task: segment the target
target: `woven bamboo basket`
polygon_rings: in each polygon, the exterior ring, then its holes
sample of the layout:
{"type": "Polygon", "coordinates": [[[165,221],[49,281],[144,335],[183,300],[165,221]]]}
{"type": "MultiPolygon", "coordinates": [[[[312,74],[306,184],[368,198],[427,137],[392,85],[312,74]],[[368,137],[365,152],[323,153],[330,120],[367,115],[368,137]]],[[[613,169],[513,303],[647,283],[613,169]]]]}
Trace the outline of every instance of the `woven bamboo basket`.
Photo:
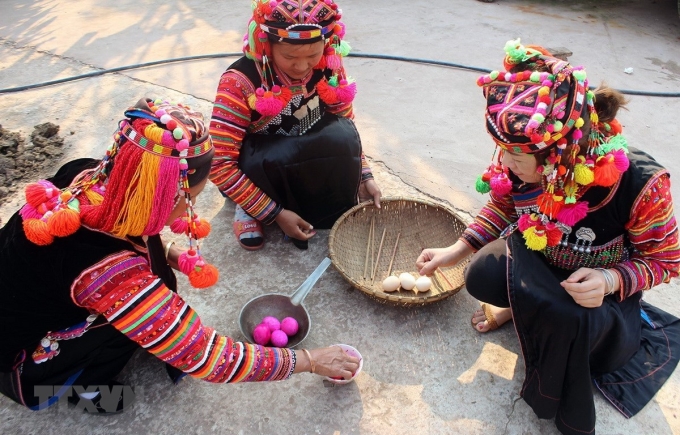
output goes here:
{"type": "Polygon", "coordinates": [[[425,200],[402,197],[381,198],[381,209],[376,208],[372,202],[361,203],[347,211],[336,221],[329,235],[329,252],[334,266],[347,281],[368,295],[383,302],[401,305],[422,305],[436,302],[455,294],[464,286],[463,270],[469,259],[464,260],[454,267],[440,270],[432,276],[432,287],[425,293],[399,289],[391,294],[382,290],[382,281],[389,275],[398,275],[407,271],[417,278],[416,261],[423,248],[447,247],[456,242],[467,225],[455,212],[443,205],[425,200]]]}

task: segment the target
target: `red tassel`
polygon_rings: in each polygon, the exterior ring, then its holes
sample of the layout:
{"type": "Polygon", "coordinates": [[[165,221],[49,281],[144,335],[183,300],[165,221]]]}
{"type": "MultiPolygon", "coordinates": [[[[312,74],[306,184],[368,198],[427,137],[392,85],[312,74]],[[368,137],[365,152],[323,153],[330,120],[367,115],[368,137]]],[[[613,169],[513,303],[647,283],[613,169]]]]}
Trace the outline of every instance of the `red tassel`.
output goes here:
{"type": "Polygon", "coordinates": [[[540,212],[552,218],[558,214],[561,208],[563,203],[557,200],[556,196],[547,192],[545,192],[538,196],[537,203],[540,212]]]}
{"type": "Polygon", "coordinates": [[[537,225],[538,221],[537,216],[534,214],[523,214],[518,221],[518,227],[521,232],[525,231],[529,228],[533,226],[537,225]]]}
{"type": "Polygon", "coordinates": [[[60,193],[59,189],[51,183],[45,180],[40,180],[39,182],[31,183],[26,186],[25,191],[26,202],[35,208],[53,198],[57,197],[60,193]]]}
{"type": "Polygon", "coordinates": [[[561,230],[560,230],[554,223],[550,222],[546,224],[547,240],[547,246],[557,246],[561,241],[563,234],[561,230]]]}

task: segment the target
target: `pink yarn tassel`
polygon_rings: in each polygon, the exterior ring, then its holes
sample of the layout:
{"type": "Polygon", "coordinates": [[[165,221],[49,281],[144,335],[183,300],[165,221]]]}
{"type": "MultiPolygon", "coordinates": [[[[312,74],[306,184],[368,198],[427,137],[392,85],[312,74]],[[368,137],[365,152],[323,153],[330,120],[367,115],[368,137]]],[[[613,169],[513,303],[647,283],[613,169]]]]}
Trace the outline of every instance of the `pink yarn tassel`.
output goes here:
{"type": "Polygon", "coordinates": [[[354,99],[356,95],[357,91],[356,86],[356,82],[349,83],[345,80],[341,80],[339,85],[336,89],[336,94],[339,101],[343,103],[351,103],[354,99]]]}
{"type": "Polygon", "coordinates": [[[176,234],[186,234],[188,228],[188,224],[185,218],[181,217],[176,219],[175,219],[170,226],[171,231],[176,234]]]}
{"type": "Polygon", "coordinates": [[[529,228],[535,225],[536,225],[537,222],[531,219],[531,214],[526,213],[528,214],[524,214],[519,218],[518,223],[518,227],[521,232],[525,231],[529,228]]]}
{"type": "Polygon", "coordinates": [[[630,163],[625,151],[621,150],[617,150],[612,153],[614,157],[614,163],[617,169],[621,172],[625,172],[628,168],[630,163]]]}
{"type": "Polygon", "coordinates": [[[490,183],[491,188],[494,193],[500,196],[504,196],[508,194],[512,189],[512,183],[505,173],[501,173],[492,177],[490,183]]]}
{"type": "Polygon", "coordinates": [[[331,54],[325,56],[326,67],[331,70],[334,71],[338,70],[342,67],[342,63],[341,56],[340,56],[336,54],[331,54]]]}
{"type": "Polygon", "coordinates": [[[557,220],[571,227],[573,227],[575,224],[586,216],[588,211],[588,203],[584,201],[579,201],[574,204],[564,205],[557,215],[557,220]]]}
{"type": "Polygon", "coordinates": [[[41,219],[42,215],[31,205],[27,203],[20,209],[20,214],[23,219],[23,220],[32,219],[41,219]]]}
{"type": "Polygon", "coordinates": [[[279,114],[283,109],[283,103],[279,99],[272,97],[257,97],[255,104],[255,110],[264,116],[275,116],[279,114]]]}
{"type": "Polygon", "coordinates": [[[196,265],[200,258],[195,251],[188,250],[179,255],[178,264],[180,271],[186,275],[189,275],[194,269],[196,265]]]}

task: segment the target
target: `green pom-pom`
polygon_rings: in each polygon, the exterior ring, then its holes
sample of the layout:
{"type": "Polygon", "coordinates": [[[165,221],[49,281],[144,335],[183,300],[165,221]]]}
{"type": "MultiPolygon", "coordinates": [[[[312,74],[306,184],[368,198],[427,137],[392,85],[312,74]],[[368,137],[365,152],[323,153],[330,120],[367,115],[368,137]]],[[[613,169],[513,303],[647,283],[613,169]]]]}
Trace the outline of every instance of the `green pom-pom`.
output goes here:
{"type": "Polygon", "coordinates": [[[520,38],[506,42],[504,49],[511,63],[517,64],[522,62],[528,59],[527,52],[526,48],[520,43],[520,38]]]}
{"type": "Polygon", "coordinates": [[[338,77],[337,75],[333,75],[328,81],[329,85],[334,86],[332,87],[337,87],[338,85],[338,77]]]}
{"type": "Polygon", "coordinates": [[[74,197],[67,203],[68,208],[69,208],[77,212],[81,211],[80,210],[80,204],[79,200],[74,197]]]}
{"type": "Polygon", "coordinates": [[[540,73],[535,71],[531,73],[530,77],[530,81],[537,83],[540,81],[540,73]]]}
{"type": "Polygon", "coordinates": [[[565,200],[565,204],[574,204],[576,203],[576,199],[575,196],[566,196],[564,202],[565,200]]]}
{"type": "Polygon", "coordinates": [[[541,114],[539,113],[535,113],[531,118],[539,123],[543,123],[545,121],[545,117],[541,114]]]}
{"type": "Polygon", "coordinates": [[[596,152],[600,157],[612,151],[621,150],[628,151],[627,141],[623,135],[617,134],[616,136],[610,137],[608,141],[603,143],[598,147],[596,148],[596,152]]]}
{"type": "Polygon", "coordinates": [[[492,80],[496,80],[500,74],[499,71],[495,70],[489,74],[489,76],[492,80]]]}
{"type": "Polygon", "coordinates": [[[475,185],[475,187],[476,191],[482,194],[485,194],[491,191],[491,187],[489,183],[482,180],[482,176],[480,174],[477,179],[475,185]]]}
{"type": "Polygon", "coordinates": [[[345,57],[350,53],[351,49],[351,47],[349,43],[345,41],[341,41],[341,43],[336,48],[336,52],[340,55],[344,57],[345,57]]]}
{"type": "Polygon", "coordinates": [[[585,81],[587,76],[585,71],[581,70],[579,70],[573,72],[573,76],[579,81],[585,81]]]}

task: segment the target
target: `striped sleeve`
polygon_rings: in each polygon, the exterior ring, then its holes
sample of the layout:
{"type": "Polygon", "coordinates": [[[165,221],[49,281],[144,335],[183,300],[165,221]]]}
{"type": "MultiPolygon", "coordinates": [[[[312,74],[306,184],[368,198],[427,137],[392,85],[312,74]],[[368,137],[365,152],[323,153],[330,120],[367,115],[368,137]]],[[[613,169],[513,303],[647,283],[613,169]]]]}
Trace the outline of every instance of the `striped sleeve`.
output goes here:
{"type": "Polygon", "coordinates": [[[281,380],[290,377],[295,367],[295,352],[289,349],[271,348],[239,342],[218,334],[215,330],[203,325],[197,313],[178,295],[167,288],[160,279],[152,273],[146,260],[131,252],[123,252],[107,258],[84,272],[75,280],[71,290],[72,298],[76,304],[106,317],[110,324],[153,355],[192,376],[214,383],[226,383],[281,380]]]}
{"type": "Polygon", "coordinates": [[[649,289],[659,284],[669,282],[671,278],[678,276],[680,269],[680,248],[678,242],[678,228],[674,214],[670,188],[670,181],[668,173],[664,171],[652,178],[636,200],[632,209],[631,218],[626,226],[633,250],[630,260],[616,265],[614,268],[618,275],[621,283],[621,292],[619,296],[623,299],[637,292],[649,289]]]}
{"type": "Polygon", "coordinates": [[[501,233],[512,223],[516,222],[518,218],[514,203],[511,195],[499,196],[491,191],[488,203],[484,206],[471,224],[466,229],[459,239],[476,251],[477,251],[487,244],[499,238],[501,233]]]}
{"type": "Polygon", "coordinates": [[[281,206],[277,204],[250,180],[238,166],[238,162],[242,141],[251,122],[251,111],[246,97],[254,92],[253,84],[238,72],[227,70],[220,79],[214,103],[210,125],[210,132],[215,148],[215,155],[212,162],[210,178],[221,192],[243,208],[249,215],[266,224],[270,224],[282,209],[281,206]]]}

